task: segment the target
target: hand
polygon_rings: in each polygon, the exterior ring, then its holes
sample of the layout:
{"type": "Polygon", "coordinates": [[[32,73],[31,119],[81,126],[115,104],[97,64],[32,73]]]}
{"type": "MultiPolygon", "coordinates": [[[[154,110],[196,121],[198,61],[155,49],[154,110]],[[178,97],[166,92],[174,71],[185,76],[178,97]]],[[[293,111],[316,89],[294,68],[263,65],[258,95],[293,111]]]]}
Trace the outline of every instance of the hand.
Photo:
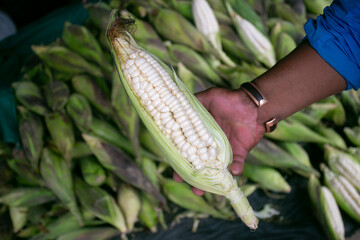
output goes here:
{"type": "MultiPolygon", "coordinates": [[[[233,153],[233,161],[229,168],[230,172],[234,175],[239,175],[243,172],[244,161],[247,154],[260,140],[264,136],[265,130],[264,126],[260,123],[257,123],[258,109],[249,97],[241,90],[234,91],[220,88],[212,88],[196,94],[197,98],[210,113],[225,133],[231,145],[233,153]]],[[[204,191],[193,187],[194,194],[200,196],[204,194],[204,191]]],[[[181,182],[184,180],[176,173],[174,171],[174,180],[181,182]]]]}

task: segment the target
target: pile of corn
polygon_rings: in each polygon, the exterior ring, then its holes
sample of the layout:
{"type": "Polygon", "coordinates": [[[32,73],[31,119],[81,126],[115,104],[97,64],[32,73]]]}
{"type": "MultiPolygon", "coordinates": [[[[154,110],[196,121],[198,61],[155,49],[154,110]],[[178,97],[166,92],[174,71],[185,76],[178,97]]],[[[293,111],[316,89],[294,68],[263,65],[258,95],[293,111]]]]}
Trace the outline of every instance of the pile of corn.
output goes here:
{"type": "Polygon", "coordinates": [[[88,4],[89,19],[83,26],[65,23],[62,36],[55,42],[47,46],[32,46],[36,60],[23,68],[23,78],[13,85],[17,103],[21,146],[0,145],[0,212],[2,216],[8,214],[12,222],[7,231],[0,232],[0,239],[9,239],[13,236],[26,239],[106,239],[116,236],[129,237],[133,231],[156,231],[169,228],[163,215],[179,213],[196,218],[207,216],[231,221],[239,217],[249,228],[256,229],[258,220],[280,214],[275,209],[265,212],[254,212],[246,198],[258,188],[271,196],[290,193],[291,188],[286,179],[295,172],[308,180],[308,191],[317,217],[329,239],[345,239],[345,232],[341,214],[347,214],[360,224],[360,122],[353,117],[360,113],[360,96],[358,92],[347,91],[314,104],[279,123],[278,129],[264,138],[248,155],[242,177],[233,178],[227,170],[232,158],[231,148],[224,134],[214,120],[192,94],[213,86],[236,89],[244,82],[257,77],[294,49],[304,36],[303,26],[307,18],[317,16],[332,1],[288,0],[284,1],[240,0],[236,1],[194,0],[114,1],[88,4]],[[175,182],[172,178],[173,168],[191,185],[208,191],[203,197],[194,196],[189,185],[175,182]],[[306,146],[314,146],[323,152],[323,159],[310,159],[306,146]]]}

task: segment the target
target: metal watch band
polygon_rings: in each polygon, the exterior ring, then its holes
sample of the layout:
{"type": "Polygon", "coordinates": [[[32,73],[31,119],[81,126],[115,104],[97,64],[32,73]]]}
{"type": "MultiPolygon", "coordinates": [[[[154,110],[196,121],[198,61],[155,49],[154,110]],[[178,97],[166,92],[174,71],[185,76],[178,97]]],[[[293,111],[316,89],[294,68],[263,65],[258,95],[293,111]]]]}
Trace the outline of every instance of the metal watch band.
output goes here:
{"type": "MultiPolygon", "coordinates": [[[[267,101],[265,97],[264,97],[255,85],[251,82],[246,82],[242,84],[240,88],[241,89],[251,98],[258,108],[259,107],[260,107],[267,103],[267,101]]],[[[276,118],[273,118],[266,122],[265,123],[265,129],[267,133],[274,131],[276,129],[277,125],[278,122],[276,118]]]]}

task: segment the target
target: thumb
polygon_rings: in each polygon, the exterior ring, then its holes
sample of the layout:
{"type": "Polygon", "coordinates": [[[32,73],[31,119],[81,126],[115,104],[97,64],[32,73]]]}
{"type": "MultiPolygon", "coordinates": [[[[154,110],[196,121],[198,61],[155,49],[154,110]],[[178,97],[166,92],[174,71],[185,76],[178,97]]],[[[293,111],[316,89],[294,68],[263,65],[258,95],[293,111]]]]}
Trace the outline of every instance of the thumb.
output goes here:
{"type": "Polygon", "coordinates": [[[229,169],[232,175],[237,176],[241,175],[243,172],[244,163],[245,159],[246,156],[245,156],[238,154],[234,154],[233,159],[233,161],[230,166],[229,169]]]}

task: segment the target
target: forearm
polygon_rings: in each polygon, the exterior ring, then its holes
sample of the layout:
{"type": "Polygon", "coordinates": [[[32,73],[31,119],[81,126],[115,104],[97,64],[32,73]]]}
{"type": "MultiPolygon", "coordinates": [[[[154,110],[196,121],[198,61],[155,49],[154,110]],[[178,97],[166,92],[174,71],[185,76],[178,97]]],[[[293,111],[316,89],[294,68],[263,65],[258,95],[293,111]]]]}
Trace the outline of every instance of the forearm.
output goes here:
{"type": "Polygon", "coordinates": [[[258,110],[257,122],[261,124],[275,117],[279,121],[286,118],[294,113],[315,102],[346,89],[346,83],[343,77],[318,55],[318,54],[306,41],[298,46],[296,50],[280,61],[271,69],[253,81],[263,95],[267,98],[268,102],[258,110]]]}

